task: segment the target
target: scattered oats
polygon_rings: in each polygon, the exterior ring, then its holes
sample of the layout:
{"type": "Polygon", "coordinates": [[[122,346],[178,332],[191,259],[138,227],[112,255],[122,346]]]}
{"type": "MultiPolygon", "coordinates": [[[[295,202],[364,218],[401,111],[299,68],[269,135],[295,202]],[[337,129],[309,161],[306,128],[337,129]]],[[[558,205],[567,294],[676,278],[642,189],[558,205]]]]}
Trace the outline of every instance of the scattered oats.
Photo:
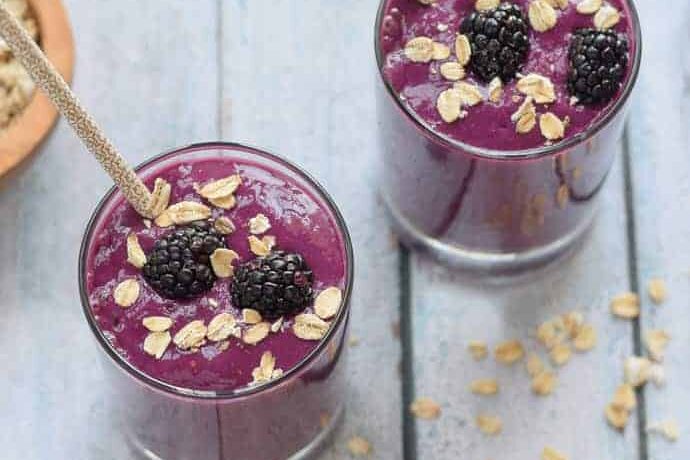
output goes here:
{"type": "Polygon", "coordinates": [[[155,225],[161,228],[166,228],[172,226],[174,223],[171,218],[170,214],[166,210],[160,214],[154,220],[155,225]]]}
{"type": "Polygon", "coordinates": [[[270,254],[273,245],[271,243],[271,237],[265,236],[261,239],[260,239],[253,235],[248,236],[248,240],[251,252],[258,256],[266,256],[270,254]]]}
{"type": "Polygon", "coordinates": [[[330,326],[330,324],[324,321],[316,315],[307,313],[304,313],[296,316],[292,328],[295,335],[299,338],[305,340],[319,340],[323,338],[327,332],[330,326]]]}
{"type": "Polygon", "coordinates": [[[275,369],[276,359],[270,351],[265,351],[261,357],[259,366],[253,369],[252,374],[254,384],[259,383],[263,383],[267,382],[271,380],[275,369]]]}
{"type": "Polygon", "coordinates": [[[207,331],[207,328],[202,320],[195,320],[190,322],[178,331],[173,338],[173,342],[181,349],[185,350],[199,347],[204,344],[207,331]]]}
{"type": "Polygon", "coordinates": [[[456,121],[460,118],[461,114],[462,96],[458,90],[454,88],[442,91],[437,98],[436,108],[444,122],[449,123],[456,121]]]}
{"type": "Polygon", "coordinates": [[[564,209],[568,202],[570,197],[570,192],[568,187],[566,184],[562,184],[557,190],[556,199],[557,204],[560,209],[564,209]]]}
{"type": "Polygon", "coordinates": [[[448,30],[448,25],[443,23],[438,23],[436,27],[439,32],[444,32],[448,30]]]}
{"type": "Polygon", "coordinates": [[[476,362],[484,359],[488,356],[488,348],[485,342],[479,341],[471,341],[468,346],[468,350],[476,362]]]}
{"type": "Polygon", "coordinates": [[[483,101],[483,97],[478,87],[475,85],[465,82],[459,82],[454,84],[454,88],[459,91],[462,105],[469,106],[473,106],[478,104],[483,101]]]}
{"type": "Polygon", "coordinates": [[[124,308],[128,308],[134,304],[140,295],[140,286],[136,279],[127,279],[118,284],[115,289],[113,295],[116,304],[124,308]]]}
{"type": "Polygon", "coordinates": [[[164,214],[168,214],[173,223],[177,225],[187,224],[196,221],[207,219],[211,216],[211,209],[201,203],[190,201],[182,201],[171,206],[166,210],[164,214]]]}
{"type": "Polygon", "coordinates": [[[274,369],[271,376],[272,379],[276,379],[281,377],[284,373],[284,372],[282,369],[278,368],[276,369],[274,369]]]}
{"type": "Polygon", "coordinates": [[[456,81],[460,80],[465,77],[465,72],[464,67],[457,62],[446,62],[440,65],[440,72],[443,77],[447,80],[452,81],[456,81]]]}
{"type": "Polygon", "coordinates": [[[127,254],[128,256],[127,261],[132,265],[137,268],[141,269],[146,263],[147,259],[145,254],[139,242],[137,235],[134,233],[130,233],[127,238],[127,254]]]}
{"type": "Polygon", "coordinates": [[[524,355],[524,348],[520,342],[516,340],[512,340],[501,343],[497,346],[494,351],[496,361],[500,363],[510,365],[522,359],[524,355]]]}
{"type": "Polygon", "coordinates": [[[653,279],[649,281],[648,288],[648,294],[650,298],[654,304],[659,305],[663,303],[667,297],[667,291],[665,283],[662,279],[653,279]]]}
{"type": "Polygon", "coordinates": [[[563,10],[567,8],[569,5],[569,0],[547,0],[547,4],[548,3],[555,8],[558,8],[563,10]]]}
{"type": "Polygon", "coordinates": [[[426,63],[430,62],[434,54],[434,44],[433,40],[427,37],[416,37],[407,42],[405,46],[404,52],[408,59],[409,59],[413,62],[422,63],[426,63]]]}
{"type": "Polygon", "coordinates": [[[583,314],[577,311],[572,311],[562,315],[562,320],[564,327],[568,334],[571,339],[574,339],[579,333],[582,326],[584,322],[584,318],[583,314]]]}
{"type": "Polygon", "coordinates": [[[492,10],[498,7],[500,3],[500,0],[477,0],[475,5],[475,9],[478,11],[485,11],[492,10]]]}
{"type": "Polygon", "coordinates": [[[246,343],[251,345],[255,345],[263,340],[268,336],[270,329],[270,324],[266,322],[262,322],[252,326],[246,330],[243,336],[242,340],[246,343]]]}
{"type": "Polygon", "coordinates": [[[616,407],[630,411],[634,409],[637,405],[637,400],[635,391],[631,384],[621,384],[617,389],[611,404],[616,407]]]}
{"type": "Polygon", "coordinates": [[[536,124],[536,108],[534,105],[532,96],[528,96],[520,106],[516,112],[511,115],[511,120],[516,123],[516,132],[520,134],[525,134],[531,131],[536,124]]]}
{"type": "Polygon", "coordinates": [[[268,217],[261,213],[259,213],[254,217],[249,220],[249,225],[250,233],[256,235],[263,234],[271,228],[271,225],[268,217]]]}
{"type": "Polygon", "coordinates": [[[530,377],[534,378],[541,374],[545,369],[544,365],[541,359],[537,354],[531,353],[528,357],[526,365],[527,371],[530,377]]]}
{"type": "Polygon", "coordinates": [[[451,52],[449,47],[443,43],[433,42],[433,53],[432,60],[444,60],[449,58],[451,52]]]}
{"type": "Polygon", "coordinates": [[[610,308],[613,314],[621,318],[628,319],[633,319],[638,317],[640,312],[638,295],[629,291],[618,295],[613,298],[610,304],[610,308]]]}
{"type": "Polygon", "coordinates": [[[282,327],[284,320],[282,316],[272,323],[270,328],[272,333],[276,333],[280,331],[282,327]]]}
{"type": "Polygon", "coordinates": [[[550,447],[545,447],[543,451],[542,450],[541,460],[568,460],[566,456],[560,453],[554,449],[550,447]]]}
{"type": "Polygon", "coordinates": [[[228,195],[227,197],[215,198],[208,199],[208,201],[216,207],[227,210],[233,208],[236,203],[236,199],[234,195],[228,195]]]}
{"type": "Polygon", "coordinates": [[[553,6],[544,0],[534,0],[529,4],[528,16],[533,29],[539,32],[545,32],[555,27],[557,20],[557,15],[553,6]]]}
{"type": "Polygon", "coordinates": [[[154,188],[152,194],[151,201],[149,204],[149,213],[152,218],[157,218],[168,208],[171,192],[171,185],[165,180],[157,177],[154,182],[154,188]]]}
{"type": "Polygon", "coordinates": [[[554,86],[550,79],[538,74],[533,73],[520,78],[517,83],[517,87],[518,91],[527,96],[531,96],[536,103],[543,104],[554,102],[556,98],[554,86]]]}
{"type": "Polygon", "coordinates": [[[233,233],[235,231],[235,227],[232,221],[227,217],[223,216],[218,218],[214,222],[214,226],[215,230],[221,234],[226,235],[233,233]]]}
{"type": "Polygon", "coordinates": [[[615,26],[620,20],[620,14],[616,8],[608,4],[606,4],[600,8],[597,12],[594,17],[594,24],[596,28],[600,30],[604,30],[609,29],[615,26]]]}
{"type": "Polygon", "coordinates": [[[539,374],[533,378],[531,386],[533,392],[540,396],[546,396],[550,395],[553,391],[556,385],[557,381],[555,374],[549,371],[544,371],[539,374]]]}
{"type": "Polygon", "coordinates": [[[570,360],[572,355],[572,351],[569,345],[565,343],[562,343],[555,346],[550,352],[550,358],[553,363],[558,366],[562,366],[566,364],[570,360]]]}
{"type": "Polygon", "coordinates": [[[490,435],[498,435],[502,430],[502,422],[500,418],[496,416],[483,415],[479,415],[476,419],[476,423],[479,429],[484,433],[490,435]]]}
{"type": "Polygon", "coordinates": [[[569,100],[569,105],[572,106],[576,106],[579,102],[579,98],[575,96],[571,96],[569,100]]]}
{"type": "Polygon", "coordinates": [[[647,428],[647,432],[653,434],[657,434],[661,435],[667,439],[668,441],[675,442],[679,439],[680,435],[680,429],[676,421],[672,419],[670,419],[663,421],[649,424],[647,428]]]}
{"type": "Polygon", "coordinates": [[[257,324],[263,321],[261,313],[254,309],[246,308],[242,310],[242,314],[243,322],[247,324],[257,324]]]}
{"type": "Polygon", "coordinates": [[[171,336],[169,332],[165,331],[163,332],[152,332],[147,335],[144,341],[143,348],[146,353],[160,360],[169,345],[171,341],[171,336]]]}
{"type": "Polygon", "coordinates": [[[480,380],[476,380],[471,383],[471,391],[476,394],[487,396],[497,394],[499,390],[499,386],[497,381],[493,379],[482,379],[480,380]]]}
{"type": "Polygon", "coordinates": [[[670,335],[666,332],[662,330],[650,330],[645,335],[645,344],[650,356],[657,362],[663,361],[665,349],[670,340],[670,335]]]}
{"type": "Polygon", "coordinates": [[[547,113],[540,115],[539,123],[541,132],[544,137],[549,140],[557,140],[564,137],[565,129],[565,124],[554,114],[548,111],[547,113]]]}
{"type": "Polygon", "coordinates": [[[593,14],[597,12],[602,6],[604,0],[582,0],[577,4],[576,9],[578,13],[585,14],[593,14]]]}
{"type": "Polygon", "coordinates": [[[360,339],[357,337],[353,335],[351,335],[348,340],[348,343],[350,347],[355,347],[359,345],[360,343],[360,339]]]}
{"type": "Polygon", "coordinates": [[[239,258],[239,256],[235,251],[224,248],[218,248],[210,255],[210,260],[213,271],[218,278],[228,278],[234,275],[234,271],[233,262],[239,258]]]}
{"type": "Polygon", "coordinates": [[[455,44],[455,53],[459,64],[463,66],[467,65],[470,60],[472,51],[468,37],[465,35],[461,34],[456,37],[455,44]]]}
{"type": "Polygon", "coordinates": [[[351,454],[357,457],[361,457],[368,456],[372,453],[372,448],[371,444],[367,440],[359,436],[355,436],[350,438],[347,444],[347,447],[350,453],[351,454]]]}
{"type": "Polygon", "coordinates": [[[232,314],[225,312],[226,313],[221,313],[212,318],[208,325],[206,337],[213,342],[218,342],[226,340],[232,334],[236,324],[236,321],[232,314]]]}
{"type": "Polygon", "coordinates": [[[198,190],[198,194],[209,201],[226,198],[232,195],[242,183],[241,177],[237,174],[208,183],[198,190]]]}
{"type": "Polygon", "coordinates": [[[152,225],[152,221],[149,219],[143,219],[143,223],[144,225],[147,229],[151,229],[152,225]]]}
{"type": "Polygon", "coordinates": [[[489,100],[492,102],[496,103],[500,102],[503,92],[503,84],[500,77],[494,77],[489,84],[488,88],[489,100]]]}
{"type": "Polygon", "coordinates": [[[223,341],[217,343],[217,349],[221,352],[223,352],[230,348],[230,344],[228,340],[223,340],[223,341]]]}
{"type": "Polygon", "coordinates": [[[170,318],[162,316],[152,316],[143,318],[142,323],[147,330],[151,332],[164,332],[168,330],[173,325],[173,320],[170,318]]]}
{"type": "Polygon", "coordinates": [[[426,397],[420,397],[411,403],[409,409],[412,414],[417,418],[427,420],[431,420],[438,419],[441,414],[441,409],[440,405],[430,398],[426,397]]]}
{"type": "Polygon", "coordinates": [[[417,0],[418,2],[419,3],[423,5],[431,5],[437,0],[417,0]]]}
{"type": "Polygon", "coordinates": [[[219,305],[218,301],[216,299],[210,298],[208,300],[209,305],[213,308],[217,308],[219,305]]]}
{"type": "Polygon", "coordinates": [[[536,335],[539,342],[545,346],[549,350],[553,349],[554,347],[562,342],[564,338],[563,330],[560,329],[555,321],[550,320],[544,322],[538,326],[536,335]]]}
{"type": "Polygon", "coordinates": [[[607,420],[610,425],[618,430],[623,430],[627,425],[629,418],[630,414],[628,410],[622,407],[616,405],[611,403],[606,406],[605,411],[605,415],[607,420]]]}
{"type": "Polygon", "coordinates": [[[649,359],[641,357],[632,356],[626,359],[624,365],[625,381],[634,387],[639,387],[645,384],[648,380],[650,376],[650,369],[652,364],[649,359]]]}
{"type": "Polygon", "coordinates": [[[573,344],[576,350],[580,352],[584,352],[588,351],[592,349],[596,346],[597,340],[597,336],[595,328],[591,325],[587,324],[582,326],[573,340],[573,344]]]}
{"type": "Polygon", "coordinates": [[[336,315],[341,305],[342,299],[342,291],[336,287],[329,287],[320,293],[316,298],[314,304],[314,310],[317,316],[318,316],[322,319],[326,320],[336,315]]]}

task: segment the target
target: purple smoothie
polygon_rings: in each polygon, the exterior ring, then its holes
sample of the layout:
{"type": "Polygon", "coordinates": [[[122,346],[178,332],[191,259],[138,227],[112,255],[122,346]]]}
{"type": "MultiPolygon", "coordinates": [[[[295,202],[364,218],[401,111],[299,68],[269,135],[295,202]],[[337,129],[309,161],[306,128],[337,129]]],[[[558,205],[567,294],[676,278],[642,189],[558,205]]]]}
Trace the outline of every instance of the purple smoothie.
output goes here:
{"type": "MultiPolygon", "coordinates": [[[[478,79],[469,63],[465,67],[465,76],[459,81],[476,86],[483,98],[477,105],[463,106],[465,117],[448,123],[441,118],[436,102],[439,94],[455,85],[440,74],[441,64],[455,60],[455,41],[463,20],[474,11],[475,0],[439,0],[428,6],[416,0],[382,0],[377,21],[376,55],[381,77],[378,88],[379,136],[383,160],[382,192],[396,229],[404,242],[450,265],[492,272],[520,270],[546,263],[581,241],[595,216],[599,194],[613,162],[623,130],[627,103],[638,73],[640,61],[639,23],[633,2],[622,0],[607,2],[620,12],[620,21],[611,29],[628,40],[628,59],[621,85],[610,102],[587,105],[571,100],[568,84],[570,38],[577,29],[594,28],[593,16],[576,12],[577,1],[571,0],[564,9],[556,9],[557,21],[553,29],[539,33],[529,26],[528,38],[530,45],[526,60],[515,79],[503,82],[503,90],[497,102],[488,101],[488,84],[478,79]],[[526,98],[516,88],[520,77],[536,73],[552,81],[556,100],[547,104],[536,103],[537,124],[529,133],[516,133],[516,122],[510,119],[526,98]],[[411,39],[424,36],[450,48],[449,58],[414,63],[403,49],[411,39]],[[548,141],[541,131],[537,117],[549,111],[567,123],[562,138],[548,141]]],[[[520,7],[527,24],[529,0],[511,2],[520,7]]]]}
{"type": "MultiPolygon", "coordinates": [[[[517,78],[505,83],[499,103],[483,103],[467,109],[467,117],[454,123],[444,123],[435,106],[438,95],[453,84],[441,76],[439,69],[443,61],[432,61],[428,64],[412,62],[404,56],[404,45],[414,37],[427,36],[452,48],[462,19],[474,11],[475,0],[439,0],[431,7],[420,4],[417,0],[388,0],[386,4],[380,39],[382,51],[385,55],[384,75],[409,108],[429,124],[430,128],[455,140],[477,147],[502,151],[524,150],[544,145],[545,140],[537,128],[526,134],[517,134],[510,115],[516,112],[524,97],[516,89],[517,78]],[[439,32],[439,23],[444,30],[439,32]]],[[[592,106],[579,104],[571,105],[567,82],[569,68],[568,49],[572,31],[593,26],[593,16],[579,13],[575,8],[576,2],[571,0],[569,8],[558,10],[558,22],[554,28],[545,32],[538,32],[530,28],[529,39],[531,47],[528,58],[520,72],[525,75],[535,73],[550,78],[555,88],[557,100],[547,106],[537,105],[538,114],[549,110],[563,120],[566,116],[570,120],[565,133],[567,138],[580,134],[604,115],[615,103],[620,93],[609,102],[592,106]]],[[[621,21],[613,29],[629,38],[631,57],[635,52],[635,44],[631,31],[629,6],[622,0],[611,0],[607,2],[621,12],[621,21]]],[[[484,93],[488,92],[488,85],[475,77],[468,69],[465,81],[479,86],[484,93]]],[[[521,7],[526,14],[530,0],[516,0],[511,2],[521,7]]],[[[629,77],[631,66],[625,69],[624,85],[629,77]]]]}
{"type": "MultiPolygon", "coordinates": [[[[310,352],[318,342],[298,339],[291,331],[292,318],[286,318],[280,332],[271,334],[257,345],[248,345],[235,338],[231,338],[229,348],[221,352],[218,343],[209,342],[197,352],[184,352],[171,345],[160,360],[146,354],[141,347],[148,332],[141,319],[152,316],[165,316],[174,319],[171,335],[192,320],[203,320],[206,324],[219,313],[228,312],[239,319],[242,313],[231,301],[228,280],[218,280],[210,292],[189,301],[175,301],[163,298],[148,285],[138,269],[127,262],[126,238],[132,232],[136,234],[144,252],[150,253],[155,241],[170,232],[172,228],[146,227],[142,219],[127,202],[121,202],[103,221],[97,232],[89,254],[87,285],[91,305],[101,327],[113,344],[132,365],[153,377],[177,386],[201,390],[230,390],[248,385],[252,380],[252,370],[257,366],[264,351],[272,351],[276,357],[276,366],[288,371],[310,352]],[[122,309],[113,299],[113,290],[120,281],[136,278],[141,286],[141,295],[133,307],[122,309]]],[[[344,289],[346,281],[346,267],[343,240],[334,221],[321,202],[281,174],[250,162],[224,159],[194,161],[168,167],[155,175],[172,185],[171,204],[183,201],[203,201],[194,188],[194,184],[204,184],[238,173],[244,181],[236,193],[237,205],[229,211],[215,208],[213,217],[227,216],[235,223],[236,230],[226,237],[226,244],[240,255],[240,262],[256,257],[250,251],[247,239],[249,235],[248,220],[260,213],[267,216],[272,226],[268,233],[276,238],[278,248],[302,254],[314,272],[314,291],[319,292],[330,285],[344,289]]],[[[152,188],[152,177],[147,185],[152,188]]]]}
{"type": "Polygon", "coordinates": [[[233,304],[230,278],[218,278],[208,293],[186,300],[164,298],[147,283],[141,270],[128,262],[127,237],[134,232],[145,254],[150,255],[155,241],[174,231],[176,226],[163,228],[144,221],[119,194],[111,196],[102,204],[88,230],[82,252],[82,297],[89,322],[111,360],[105,366],[114,407],[135,450],[168,459],[212,459],[241,458],[251,460],[285,459],[311,445],[320,433],[329,431],[341,415],[344,390],[343,345],[347,324],[348,299],[351,288],[351,255],[348,236],[339,215],[324,192],[298,169],[273,156],[248,147],[221,143],[192,146],[165,155],[145,166],[140,175],[152,190],[155,178],[165,179],[171,186],[170,205],[186,200],[204,203],[212,209],[211,222],[225,216],[233,222],[235,230],[224,237],[226,246],[239,254],[235,266],[256,258],[248,243],[250,219],[261,213],[267,217],[271,227],[257,236],[275,236],[275,249],[302,254],[313,273],[314,297],[330,286],[342,290],[343,301],[338,312],[329,320],[330,328],[322,339],[306,340],[298,337],[292,327],[297,313],[314,313],[313,301],[305,310],[283,318],[282,326],[253,346],[243,341],[250,324],[242,322],[242,311],[233,304]],[[183,350],[172,341],[159,359],[144,351],[143,344],[149,332],[141,320],[155,315],[172,318],[171,337],[192,320],[200,320],[207,324],[220,312],[234,315],[240,333],[217,343],[208,338],[202,346],[183,350]],[[199,196],[198,187],[238,173],[243,182],[234,193],[236,204],[228,210],[215,206],[199,196]],[[137,280],[141,290],[135,303],[125,309],[115,301],[114,290],[120,282],[130,279],[137,280]],[[282,374],[257,384],[252,375],[265,352],[271,352],[282,374]]]}

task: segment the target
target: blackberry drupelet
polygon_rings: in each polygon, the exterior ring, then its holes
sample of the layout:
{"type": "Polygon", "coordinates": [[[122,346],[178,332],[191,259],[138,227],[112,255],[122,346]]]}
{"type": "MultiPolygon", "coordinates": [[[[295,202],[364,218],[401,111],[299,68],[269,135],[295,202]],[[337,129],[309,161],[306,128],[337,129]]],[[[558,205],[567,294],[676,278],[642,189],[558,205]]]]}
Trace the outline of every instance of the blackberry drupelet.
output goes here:
{"type": "Polygon", "coordinates": [[[143,268],[144,277],[151,287],[162,296],[173,299],[188,298],[199,295],[209,290],[215,281],[216,277],[210,265],[210,256],[216,249],[225,247],[222,236],[207,222],[199,221],[174,231],[155,243],[154,248],[147,257],[147,261],[143,268]]]}
{"type": "Polygon", "coordinates": [[[460,32],[468,37],[471,47],[470,67],[477,77],[486,82],[490,82],[494,78],[498,76],[504,82],[510,81],[525,63],[530,47],[528,36],[529,28],[521,10],[517,5],[507,2],[501,4],[498,8],[488,11],[474,12],[463,20],[460,27],[460,32]]]}
{"type": "Polygon", "coordinates": [[[609,101],[614,97],[621,85],[626,72],[628,61],[628,43],[626,37],[609,30],[603,31],[587,28],[578,30],[572,34],[569,52],[570,69],[568,79],[568,87],[571,95],[577,97],[580,103],[591,105],[609,101]]]}
{"type": "Polygon", "coordinates": [[[260,312],[263,317],[270,320],[300,312],[311,303],[313,295],[312,285],[313,273],[301,255],[282,251],[275,251],[267,256],[254,259],[241,265],[236,271],[232,283],[232,297],[236,308],[252,308],[260,312]]]}

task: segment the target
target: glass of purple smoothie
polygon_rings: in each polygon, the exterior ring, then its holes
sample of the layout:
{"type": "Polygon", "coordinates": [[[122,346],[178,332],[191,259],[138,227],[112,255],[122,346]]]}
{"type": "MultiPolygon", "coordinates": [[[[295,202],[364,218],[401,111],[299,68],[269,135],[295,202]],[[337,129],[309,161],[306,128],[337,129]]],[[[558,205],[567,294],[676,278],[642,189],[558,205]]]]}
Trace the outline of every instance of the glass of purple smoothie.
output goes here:
{"type": "Polygon", "coordinates": [[[376,25],[375,51],[381,78],[378,93],[381,150],[383,154],[382,193],[396,230],[406,244],[429,254],[447,264],[481,273],[510,273],[545,264],[566,253],[582,240],[596,213],[598,197],[610,169],[623,131],[626,108],[639,71],[641,52],[641,30],[633,0],[381,0],[376,25]]]}
{"type": "Polygon", "coordinates": [[[138,215],[115,188],[98,205],[87,227],[80,254],[79,278],[83,312],[103,352],[108,396],[136,455],[152,459],[213,459],[273,460],[309,458],[321,448],[343,414],[345,387],[344,354],[353,277],[353,256],[350,238],[342,216],[325,190],[301,169],[282,158],[255,148],[229,143],[206,143],[180,148],[151,159],[137,168],[138,174],[154,193],[158,217],[151,222],[138,215]]]}

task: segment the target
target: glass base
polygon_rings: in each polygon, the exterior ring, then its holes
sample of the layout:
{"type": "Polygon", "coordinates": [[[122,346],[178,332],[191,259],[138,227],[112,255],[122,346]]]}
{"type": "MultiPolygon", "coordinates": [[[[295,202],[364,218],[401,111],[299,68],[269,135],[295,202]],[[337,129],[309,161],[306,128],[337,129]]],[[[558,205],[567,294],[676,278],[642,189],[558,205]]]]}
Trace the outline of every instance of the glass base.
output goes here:
{"type": "Polygon", "coordinates": [[[465,247],[450,244],[431,237],[425,234],[406,218],[383,195],[383,200],[394,229],[403,244],[409,248],[432,258],[447,267],[479,276],[508,277],[523,274],[527,271],[540,269],[562,260],[573,254],[590,230],[596,214],[596,206],[591,214],[569,233],[548,245],[521,252],[503,253],[482,252],[465,247]]]}
{"type": "MultiPolygon", "coordinates": [[[[294,454],[284,460],[315,460],[318,454],[320,454],[330,443],[336,430],[341,423],[344,417],[344,403],[340,407],[326,426],[318,433],[310,443],[294,454]]],[[[128,433],[127,440],[133,458],[141,460],[169,460],[161,457],[144,446],[136,439],[128,433]]]]}

